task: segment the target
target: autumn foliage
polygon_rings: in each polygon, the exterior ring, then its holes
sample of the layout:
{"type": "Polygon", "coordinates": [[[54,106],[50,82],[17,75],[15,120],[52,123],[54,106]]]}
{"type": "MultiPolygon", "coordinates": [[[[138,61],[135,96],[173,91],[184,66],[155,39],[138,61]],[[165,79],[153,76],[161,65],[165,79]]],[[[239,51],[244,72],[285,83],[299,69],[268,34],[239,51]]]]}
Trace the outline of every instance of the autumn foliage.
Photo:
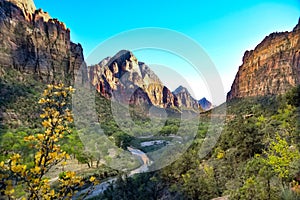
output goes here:
{"type": "MultiPolygon", "coordinates": [[[[82,177],[76,176],[75,172],[69,171],[63,172],[58,178],[59,185],[58,188],[52,188],[48,178],[45,175],[51,168],[59,163],[66,164],[63,162],[69,158],[69,156],[66,152],[62,151],[58,142],[66,135],[72,133],[68,125],[74,121],[70,109],[69,99],[74,91],[73,87],[66,87],[62,84],[57,85],[48,85],[38,103],[42,105],[43,111],[40,116],[42,119],[43,132],[27,136],[24,139],[35,151],[34,159],[31,165],[25,164],[20,154],[13,154],[8,160],[0,162],[1,170],[1,182],[3,190],[1,193],[5,195],[8,199],[15,199],[15,189],[19,184],[25,192],[24,199],[70,199],[75,193],[78,188],[84,184],[82,177]]],[[[94,182],[95,178],[91,176],[90,181],[94,182]]]]}

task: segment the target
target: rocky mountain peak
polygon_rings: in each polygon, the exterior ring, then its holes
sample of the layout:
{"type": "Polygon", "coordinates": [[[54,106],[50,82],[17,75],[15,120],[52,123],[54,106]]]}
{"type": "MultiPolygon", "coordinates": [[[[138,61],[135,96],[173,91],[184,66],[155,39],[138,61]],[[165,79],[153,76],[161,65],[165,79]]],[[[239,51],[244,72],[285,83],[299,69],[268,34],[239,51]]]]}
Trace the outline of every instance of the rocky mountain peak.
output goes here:
{"type": "Polygon", "coordinates": [[[138,73],[139,76],[141,76],[137,58],[133,55],[133,53],[127,50],[120,50],[116,55],[109,59],[107,65],[111,71],[115,74],[117,78],[119,78],[124,74],[127,72],[132,72],[138,73]]]}
{"type": "Polygon", "coordinates": [[[190,95],[189,91],[186,89],[188,88],[186,88],[181,85],[173,91],[173,94],[177,94],[176,95],[180,93],[188,93],[190,95]]]}
{"type": "Polygon", "coordinates": [[[121,50],[112,57],[108,57],[102,60],[99,64],[89,67],[89,75],[92,85],[94,85],[99,93],[100,93],[104,96],[109,98],[114,95],[117,95],[117,97],[121,103],[145,104],[153,104],[160,107],[165,107],[167,103],[174,104],[167,101],[164,103],[162,99],[164,87],[161,83],[159,79],[151,69],[145,64],[141,62],[140,63],[133,53],[127,50],[121,50]]]}
{"type": "Polygon", "coordinates": [[[204,97],[205,98],[200,99],[198,102],[201,107],[205,110],[209,110],[209,109],[213,108],[212,103],[209,101],[204,97]]]}
{"type": "Polygon", "coordinates": [[[33,14],[36,9],[36,7],[33,0],[5,0],[12,3],[16,5],[23,10],[29,13],[33,14]]]}
{"type": "Polygon", "coordinates": [[[125,49],[121,50],[114,55],[112,59],[113,60],[117,59],[121,59],[125,60],[126,59],[130,59],[131,57],[135,59],[136,61],[137,59],[131,51],[127,50],[123,50],[125,49]]]}
{"type": "Polygon", "coordinates": [[[33,19],[31,17],[34,13],[36,9],[35,5],[33,1],[34,0],[3,0],[9,2],[19,7],[22,11],[27,20],[33,19]]]}
{"type": "Polygon", "coordinates": [[[293,32],[298,31],[300,30],[300,17],[298,20],[298,24],[294,27],[293,32]]]}
{"type": "Polygon", "coordinates": [[[177,88],[178,94],[173,93],[164,85],[162,83],[157,75],[143,62],[139,62],[132,52],[126,50],[122,50],[112,57],[108,57],[102,60],[98,65],[90,66],[89,69],[89,75],[92,85],[94,85],[99,93],[108,98],[117,94],[122,103],[131,103],[136,105],[145,104],[143,103],[154,105],[161,108],[174,107],[180,107],[199,111],[199,106],[196,100],[194,100],[186,88],[182,87],[177,88]]]}
{"type": "Polygon", "coordinates": [[[201,108],[198,103],[197,100],[194,99],[190,93],[187,88],[186,88],[181,85],[173,91],[174,96],[176,97],[178,101],[178,105],[185,108],[193,108],[195,110],[199,110],[201,108]]]}
{"type": "Polygon", "coordinates": [[[112,64],[112,62],[117,62],[118,64],[122,64],[127,61],[129,61],[137,63],[137,59],[131,51],[127,50],[121,50],[115,54],[110,60],[110,64],[109,62],[108,65],[112,64]]]}
{"type": "Polygon", "coordinates": [[[41,9],[39,9],[35,11],[33,16],[35,22],[39,21],[40,20],[44,22],[49,22],[47,21],[52,20],[54,21],[48,13],[49,12],[45,12],[41,9]]]}

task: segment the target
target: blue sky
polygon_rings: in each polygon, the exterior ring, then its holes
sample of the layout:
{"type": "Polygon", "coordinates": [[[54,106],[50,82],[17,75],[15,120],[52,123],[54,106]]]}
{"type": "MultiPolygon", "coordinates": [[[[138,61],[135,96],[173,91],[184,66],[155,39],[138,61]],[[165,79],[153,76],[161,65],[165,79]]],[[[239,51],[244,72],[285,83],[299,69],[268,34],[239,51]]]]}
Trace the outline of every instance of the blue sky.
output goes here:
{"type": "MultiPolygon", "coordinates": [[[[70,0],[35,0],[36,7],[48,12],[53,18],[57,18],[65,23],[71,30],[71,38],[73,42],[81,43],[84,49],[85,58],[88,58],[89,54],[100,44],[109,38],[122,32],[137,28],[150,27],[156,27],[165,28],[177,31],[184,34],[197,42],[205,51],[214,63],[222,79],[224,87],[224,97],[229,90],[239,66],[242,62],[242,57],[245,51],[252,49],[268,35],[273,32],[290,31],[297,24],[300,13],[300,0],[248,0],[242,1],[238,0],[218,1],[187,0],[183,1],[176,0],[170,1],[157,0],[145,1],[141,0],[125,1],[108,1],[86,0],[82,1],[70,0]]],[[[156,54],[156,51],[142,51],[134,52],[138,59],[147,63],[162,64],[167,65],[179,73],[186,77],[188,85],[195,97],[199,99],[204,96],[210,98],[209,92],[197,75],[190,71],[188,64],[179,59],[175,59],[171,56],[166,54],[156,54]]],[[[175,89],[173,85],[169,88],[175,89]]],[[[223,100],[218,100],[217,104],[223,100]]]]}

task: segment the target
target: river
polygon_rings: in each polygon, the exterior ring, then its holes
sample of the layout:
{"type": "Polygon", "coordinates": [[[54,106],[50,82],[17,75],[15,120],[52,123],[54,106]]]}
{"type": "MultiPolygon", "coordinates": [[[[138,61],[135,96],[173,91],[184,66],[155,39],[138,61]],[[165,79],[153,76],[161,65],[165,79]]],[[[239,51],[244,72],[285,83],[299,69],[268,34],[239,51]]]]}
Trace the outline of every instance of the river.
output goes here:
{"type": "MultiPolygon", "coordinates": [[[[138,157],[141,163],[141,166],[129,172],[129,176],[133,176],[133,175],[138,173],[147,172],[149,168],[148,167],[153,163],[146,154],[142,151],[141,150],[129,147],[128,146],[128,151],[130,151],[132,155],[134,155],[138,157]]],[[[117,178],[115,177],[113,178],[111,178],[95,186],[94,185],[93,191],[84,199],[87,199],[92,198],[98,196],[106,190],[112,182],[113,183],[117,178]]],[[[82,194],[88,193],[91,188],[86,188],[86,189],[80,191],[72,198],[74,199],[76,199],[82,194]]]]}

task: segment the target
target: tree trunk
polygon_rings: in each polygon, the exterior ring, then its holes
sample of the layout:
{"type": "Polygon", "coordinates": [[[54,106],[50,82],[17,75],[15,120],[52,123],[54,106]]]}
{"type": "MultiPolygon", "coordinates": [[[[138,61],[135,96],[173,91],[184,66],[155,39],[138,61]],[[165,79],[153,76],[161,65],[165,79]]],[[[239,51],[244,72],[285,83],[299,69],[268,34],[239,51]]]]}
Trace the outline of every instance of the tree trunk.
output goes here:
{"type": "Polygon", "coordinates": [[[99,168],[100,160],[101,159],[97,160],[96,164],[96,168],[99,168]]]}

